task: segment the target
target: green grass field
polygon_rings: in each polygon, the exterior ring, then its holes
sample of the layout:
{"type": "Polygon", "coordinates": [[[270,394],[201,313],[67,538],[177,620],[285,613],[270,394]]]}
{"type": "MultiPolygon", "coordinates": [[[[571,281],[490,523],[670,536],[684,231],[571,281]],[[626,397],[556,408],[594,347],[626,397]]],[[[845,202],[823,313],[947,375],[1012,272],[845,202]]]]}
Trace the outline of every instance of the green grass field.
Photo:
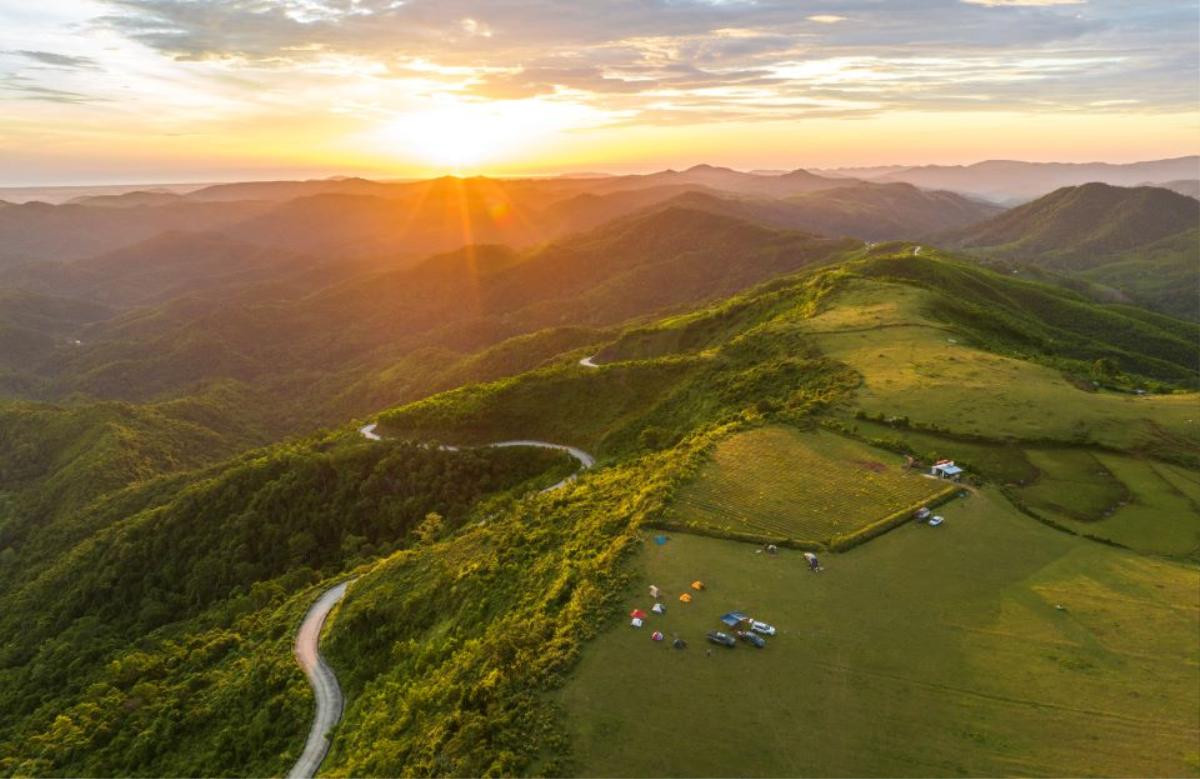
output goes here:
{"type": "Polygon", "coordinates": [[[1120,393],[1080,391],[1050,367],[979,350],[960,342],[957,335],[929,315],[933,295],[919,288],[877,281],[858,280],[837,295],[824,312],[802,323],[828,357],[846,362],[864,376],[864,383],[856,395],[856,405],[867,413],[908,417],[918,424],[935,423],[948,432],[998,439],[1043,440],[1097,444],[1125,450],[1168,446],[1193,452],[1200,448],[1200,398],[1194,393],[1141,397],[1120,393]]]}
{"type": "Polygon", "coordinates": [[[1105,465],[1096,454],[1082,449],[1029,450],[1026,455],[1039,472],[1038,481],[1021,491],[1022,498],[1035,510],[1045,510],[1086,523],[1099,521],[1107,517],[1131,497],[1129,490],[1105,465]]]}
{"type": "Polygon", "coordinates": [[[992,490],[945,507],[946,524],[936,529],[911,523],[843,555],[824,555],[825,573],[808,573],[798,552],[761,555],[750,545],[677,533],[664,547],[647,542],[638,560],[636,582],[609,630],[590,643],[560,698],[569,714],[576,772],[586,776],[691,776],[1200,775],[1200,690],[1195,683],[1200,656],[1200,573],[1194,565],[1153,559],[1054,531],[1016,512],[992,490]],[[778,627],[766,649],[709,647],[702,638],[723,612],[737,607],[778,627]],[[633,607],[648,608],[647,585],[663,587],[669,612],[635,631],[622,616],[633,607]],[[683,652],[649,639],[655,627],[691,642],[683,652]],[[697,577],[709,587],[686,606],[674,597],[697,577]]]}
{"type": "Polygon", "coordinates": [[[1059,478],[1053,463],[1038,464],[1049,466],[1037,483],[1019,492],[1031,508],[1079,532],[1114,541],[1139,551],[1200,559],[1200,474],[1167,464],[1106,453],[1087,455],[1081,452],[1074,457],[1086,456],[1096,461],[1101,470],[1085,469],[1073,478],[1059,478]],[[1085,509],[1090,506],[1092,510],[1106,505],[1104,516],[1088,516],[1085,509]]]}
{"type": "Polygon", "coordinates": [[[695,480],[679,493],[671,518],[690,525],[823,543],[835,535],[848,533],[946,491],[947,484],[903,471],[900,456],[827,431],[805,432],[778,426],[755,429],[735,435],[721,442],[695,480]]]}

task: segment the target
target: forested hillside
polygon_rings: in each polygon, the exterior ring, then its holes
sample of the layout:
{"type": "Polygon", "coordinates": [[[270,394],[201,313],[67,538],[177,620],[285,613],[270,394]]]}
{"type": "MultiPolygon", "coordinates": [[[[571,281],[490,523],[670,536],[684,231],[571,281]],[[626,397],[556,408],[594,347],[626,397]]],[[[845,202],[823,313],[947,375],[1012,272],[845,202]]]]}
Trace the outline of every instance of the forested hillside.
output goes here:
{"type": "Polygon", "coordinates": [[[1200,287],[1200,244],[1194,239],[1200,226],[1200,204],[1193,198],[1157,187],[1124,188],[1095,183],[1061,189],[974,226],[933,236],[929,240],[943,246],[963,248],[985,259],[1001,258],[1069,274],[1112,287],[1130,301],[1192,320],[1200,319],[1200,300],[1192,293],[1200,287]]]}
{"type": "Polygon", "coordinates": [[[7,774],[279,774],[307,728],[303,680],[290,658],[290,632],[312,593],[311,585],[395,550],[455,532],[481,497],[499,494],[537,476],[545,484],[572,468],[561,454],[526,449],[489,449],[450,453],[416,446],[323,438],[256,451],[187,477],[154,480],[75,509],[66,532],[33,532],[6,540],[0,656],[0,739],[5,743],[0,768],[7,774]]]}
{"type": "MultiPolygon", "coordinates": [[[[308,265],[291,255],[241,247],[189,236],[164,239],[180,264],[193,256],[215,270],[229,258],[237,267],[192,282],[192,293],[160,303],[130,309],[77,331],[79,344],[60,339],[14,369],[13,385],[29,387],[31,397],[58,398],[74,393],[139,401],[191,393],[206,382],[232,379],[272,399],[259,411],[273,430],[291,431],[371,411],[372,406],[356,405],[350,386],[394,377],[387,398],[393,402],[441,388],[428,375],[466,369],[475,355],[507,339],[557,326],[610,326],[629,319],[728,295],[772,276],[839,259],[859,246],[856,242],[774,230],[683,208],[641,214],[522,253],[498,246],[474,246],[428,259],[413,267],[308,265]],[[411,369],[388,371],[407,361],[411,369]],[[280,266],[288,271],[265,278],[280,266]]],[[[107,260],[131,269],[126,277],[102,274],[108,287],[137,285],[141,295],[156,296],[154,274],[132,272],[148,254],[140,246],[132,263],[107,260]]],[[[514,354],[513,372],[536,366],[514,354]]]]}

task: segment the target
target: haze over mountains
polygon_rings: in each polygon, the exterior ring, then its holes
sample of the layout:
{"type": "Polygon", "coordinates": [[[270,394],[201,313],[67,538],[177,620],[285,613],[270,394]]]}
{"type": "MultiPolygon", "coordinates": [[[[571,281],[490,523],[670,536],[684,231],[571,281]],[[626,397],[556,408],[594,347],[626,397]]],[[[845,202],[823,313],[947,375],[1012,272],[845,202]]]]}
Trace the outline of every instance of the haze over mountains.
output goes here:
{"type": "Polygon", "coordinates": [[[1200,156],[1191,155],[1170,159],[1121,164],[1102,163],[1038,163],[1004,160],[991,160],[963,166],[928,165],[898,168],[850,169],[829,172],[839,175],[843,173],[877,181],[901,181],[928,188],[944,189],[985,198],[1008,205],[1035,198],[1061,187],[1097,182],[1121,186],[1135,186],[1145,184],[1161,185],[1176,180],[1194,181],[1200,178],[1200,156]]]}
{"type": "MultiPolygon", "coordinates": [[[[1194,288],[1198,263],[1195,235],[1200,202],[1167,189],[1090,184],[1063,188],[1011,210],[977,198],[908,184],[821,176],[801,171],[769,175],[700,166],[640,176],[508,180],[476,177],[389,183],[353,178],[212,185],[186,194],[160,192],[103,195],[56,206],[38,202],[0,207],[0,280],[8,292],[0,312],[0,363],[8,390],[29,398],[59,398],[80,392],[99,398],[144,399],[190,391],[204,382],[231,380],[258,387],[294,381],[320,363],[304,392],[315,393],[311,409],[351,391],[375,396],[415,392],[477,351],[522,333],[558,326],[603,327],[682,304],[726,295],[777,274],[821,263],[862,243],[906,240],[962,249],[982,261],[1019,263],[1102,300],[1135,302],[1178,316],[1200,319],[1194,288]],[[370,389],[342,374],[405,360],[409,354],[429,367],[414,383],[401,378],[370,389]]],[[[1178,170],[1176,160],[1139,167],[1107,166],[1131,177],[1178,170]]]]}
{"type": "MultiPolygon", "coordinates": [[[[683,171],[670,170],[640,175],[580,173],[530,181],[586,182],[596,186],[584,188],[595,192],[647,187],[655,183],[667,185],[706,186],[731,192],[779,196],[828,187],[821,179],[836,178],[876,181],[899,181],[925,188],[947,190],[994,200],[1006,205],[1040,196],[1060,187],[1095,182],[1126,186],[1146,185],[1189,187],[1200,178],[1200,156],[1192,155],[1177,158],[1130,163],[1067,163],[991,160],[965,165],[894,165],[798,170],[756,170],[745,173],[703,163],[683,171]],[[755,182],[749,175],[768,180],[755,182]]],[[[21,203],[35,200],[55,204],[70,202],[97,205],[165,204],[184,197],[195,199],[282,199],[316,193],[383,194],[389,185],[374,184],[358,178],[338,176],[314,181],[200,185],[111,185],[91,187],[0,187],[0,202],[21,203]]]]}

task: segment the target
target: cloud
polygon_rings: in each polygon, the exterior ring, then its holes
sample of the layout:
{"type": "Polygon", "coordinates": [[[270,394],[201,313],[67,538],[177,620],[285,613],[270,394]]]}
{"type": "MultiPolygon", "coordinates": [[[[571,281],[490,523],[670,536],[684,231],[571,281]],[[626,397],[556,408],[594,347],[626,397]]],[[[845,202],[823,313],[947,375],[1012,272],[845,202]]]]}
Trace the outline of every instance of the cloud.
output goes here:
{"type": "Polygon", "coordinates": [[[100,98],[81,93],[44,86],[33,81],[26,77],[18,75],[7,75],[0,79],[0,92],[7,92],[13,95],[18,99],[63,104],[79,104],[101,102],[100,98]]]}
{"type": "Polygon", "coordinates": [[[67,68],[94,69],[98,67],[96,61],[87,57],[74,56],[44,51],[19,50],[11,53],[20,55],[28,59],[47,65],[67,68]]]}
{"type": "MultiPolygon", "coordinates": [[[[159,93],[170,94],[172,81],[185,75],[197,92],[188,100],[199,108],[206,86],[232,110],[272,110],[291,99],[344,115],[393,115],[448,96],[463,101],[546,99],[577,104],[630,121],[726,121],[733,117],[796,117],[818,112],[864,113],[909,110],[1113,110],[1135,99],[1143,112],[1194,109],[1194,74],[1200,65],[1194,33],[1200,9],[1168,0],[1131,3],[1111,0],[908,0],[900,10],[872,0],[828,0],[800,5],[793,0],[586,2],[553,0],[100,0],[109,11],[90,21],[91,29],[148,50],[165,61],[159,93]],[[253,85],[238,87],[234,74],[253,85]]],[[[87,68],[92,59],[35,51],[20,56],[57,67],[87,68]]],[[[79,81],[42,84],[66,92],[86,92],[79,81]]],[[[96,66],[118,71],[97,54],[96,66]]]]}

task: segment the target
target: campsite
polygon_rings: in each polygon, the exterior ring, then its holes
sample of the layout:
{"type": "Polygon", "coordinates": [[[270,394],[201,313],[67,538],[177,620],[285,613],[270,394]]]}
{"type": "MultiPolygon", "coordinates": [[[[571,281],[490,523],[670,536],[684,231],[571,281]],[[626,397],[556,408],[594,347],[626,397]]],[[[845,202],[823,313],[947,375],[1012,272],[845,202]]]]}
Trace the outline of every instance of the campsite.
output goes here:
{"type": "Polygon", "coordinates": [[[685,652],[649,640],[646,631],[609,630],[590,643],[560,699],[570,716],[577,773],[584,775],[941,775],[1186,773],[1193,770],[1200,715],[1190,680],[1199,659],[1200,589],[1194,565],[1149,558],[1055,531],[1015,511],[993,488],[943,508],[948,524],[936,532],[912,522],[826,561],[827,573],[812,576],[798,550],[755,555],[755,545],[676,532],[664,546],[646,539],[639,556],[640,580],[630,590],[627,609],[646,602],[646,582],[666,588],[701,576],[707,589],[686,606],[670,605],[662,629],[669,639],[674,630],[690,642],[685,652]],[[768,616],[779,632],[761,653],[746,645],[705,655],[703,636],[730,607],[768,616]],[[743,762],[749,744],[757,760],[743,762]]]}

